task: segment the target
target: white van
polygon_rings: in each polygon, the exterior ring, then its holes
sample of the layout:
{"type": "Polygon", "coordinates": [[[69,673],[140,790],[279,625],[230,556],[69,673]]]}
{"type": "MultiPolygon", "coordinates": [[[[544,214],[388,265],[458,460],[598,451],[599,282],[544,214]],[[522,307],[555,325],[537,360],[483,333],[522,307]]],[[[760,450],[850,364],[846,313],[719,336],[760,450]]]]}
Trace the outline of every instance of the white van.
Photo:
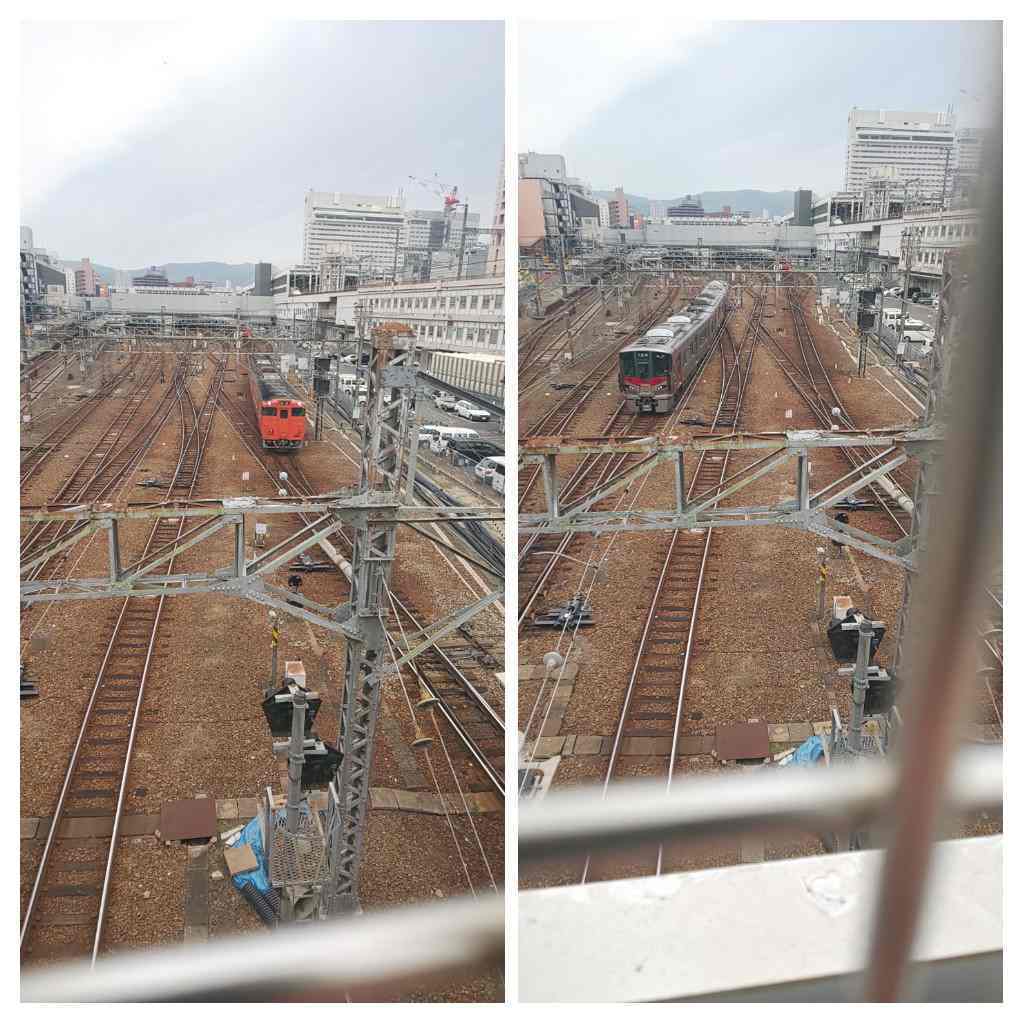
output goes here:
{"type": "Polygon", "coordinates": [[[446,451],[449,441],[456,438],[463,440],[479,438],[479,433],[471,428],[451,427],[440,427],[436,435],[430,440],[430,450],[437,455],[446,451]]]}
{"type": "Polygon", "coordinates": [[[368,385],[366,381],[361,379],[355,374],[339,374],[338,379],[338,389],[344,393],[350,395],[366,395],[368,392],[368,385]]]}
{"type": "Polygon", "coordinates": [[[432,442],[439,432],[444,429],[443,425],[422,425],[418,427],[418,444],[423,444],[432,442]]]}
{"type": "Polygon", "coordinates": [[[909,314],[902,313],[898,307],[891,307],[883,310],[882,317],[883,325],[896,329],[898,328],[899,321],[909,314]]]}
{"type": "Polygon", "coordinates": [[[486,457],[478,463],[474,469],[475,475],[482,480],[490,480],[492,476],[500,466],[502,475],[504,475],[505,463],[505,456],[486,457]]]}

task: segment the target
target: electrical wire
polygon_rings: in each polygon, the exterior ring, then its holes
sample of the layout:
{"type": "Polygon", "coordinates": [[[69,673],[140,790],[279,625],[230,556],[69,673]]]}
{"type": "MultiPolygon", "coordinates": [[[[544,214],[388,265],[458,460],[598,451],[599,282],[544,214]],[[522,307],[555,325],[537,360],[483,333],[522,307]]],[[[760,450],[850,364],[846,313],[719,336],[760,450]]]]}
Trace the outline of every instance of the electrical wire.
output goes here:
{"type": "MultiPolygon", "coordinates": [[[[441,730],[431,708],[430,716],[436,734],[441,743],[450,770],[472,831],[488,874],[492,888],[497,893],[497,888],[492,870],[463,791],[457,775],[441,730]]],[[[385,580],[383,588],[391,606],[392,611],[399,628],[407,650],[410,645],[396,605],[395,599],[385,580]]]]}

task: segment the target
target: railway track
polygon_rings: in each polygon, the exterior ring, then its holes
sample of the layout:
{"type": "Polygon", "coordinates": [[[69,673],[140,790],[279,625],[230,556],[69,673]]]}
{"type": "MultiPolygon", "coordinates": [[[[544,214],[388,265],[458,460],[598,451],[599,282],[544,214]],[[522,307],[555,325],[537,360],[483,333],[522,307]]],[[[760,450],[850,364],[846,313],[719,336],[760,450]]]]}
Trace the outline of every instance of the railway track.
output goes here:
{"type": "MultiPolygon", "coordinates": [[[[525,431],[521,431],[520,437],[529,437],[544,434],[556,435],[564,432],[567,426],[618,365],[618,348],[591,368],[584,377],[525,431]]],[[[634,331],[623,341],[623,345],[640,336],[672,309],[678,298],[678,288],[672,290],[650,315],[642,320],[634,331]]],[[[525,511],[527,501],[538,481],[541,471],[538,466],[530,474],[525,483],[520,480],[519,511],[525,511]]]]}
{"type": "MultiPolygon", "coordinates": [[[[671,785],[683,718],[687,679],[694,650],[695,632],[701,596],[715,572],[709,567],[714,531],[710,529],[673,531],[657,575],[617,725],[604,782],[605,792],[615,776],[623,774],[622,758],[628,745],[631,752],[640,747],[652,756],[668,756],[666,787],[671,785]]],[[[711,429],[714,433],[735,432],[739,425],[743,400],[755,350],[764,303],[764,294],[757,297],[739,347],[734,344],[730,330],[726,326],[719,349],[722,366],[720,394],[711,429]]],[[[727,475],[730,453],[701,453],[688,487],[687,500],[692,503],[721,486],[727,475]]],[[[580,882],[587,882],[593,864],[587,857],[580,882]]],[[[661,872],[662,853],[659,847],[655,873],[661,872]]]]}
{"type": "MultiPolygon", "coordinates": [[[[598,298],[572,318],[569,314],[575,306],[567,307],[551,315],[546,323],[542,324],[526,349],[520,346],[519,393],[522,396],[545,380],[564,340],[570,331],[578,332],[590,325],[602,308],[602,300],[598,298]],[[541,344],[541,338],[548,333],[552,334],[545,344],[541,344]]],[[[580,297],[573,297],[575,302],[580,297]]]]}
{"type": "Polygon", "coordinates": [[[21,374],[21,395],[22,401],[33,401],[42,395],[56,380],[62,376],[65,368],[65,359],[62,353],[58,351],[52,351],[31,362],[21,374]]]}
{"type": "MultiPolygon", "coordinates": [[[[31,960],[90,955],[94,963],[101,947],[120,823],[135,739],[166,598],[154,600],[124,599],[118,611],[89,700],[55,809],[22,924],[21,947],[23,959],[31,960]],[[110,837],[83,839],[74,837],[73,818],[111,818],[112,828],[110,837]],[[38,938],[45,934],[57,941],[46,945],[38,938]]],[[[181,423],[179,458],[163,500],[188,500],[196,486],[223,379],[223,362],[217,369],[201,410],[196,406],[183,373],[176,373],[173,384],[181,423]]],[[[185,519],[169,516],[155,521],[140,558],[126,572],[157,558],[185,531],[185,519]]],[[[173,572],[173,556],[151,567],[153,571],[173,572]]]]}
{"type": "MultiPolygon", "coordinates": [[[[538,600],[551,586],[555,575],[565,562],[580,563],[579,556],[588,539],[575,534],[566,534],[556,538],[535,534],[524,541],[519,552],[519,628],[525,627],[538,600]]],[[[561,497],[564,502],[583,500],[639,456],[629,455],[617,456],[595,455],[584,458],[562,486],[561,497]]],[[[703,363],[694,374],[673,411],[667,414],[643,417],[643,430],[645,434],[660,432],[680,414],[689,400],[705,367],[703,363]]],[[[603,437],[628,436],[641,417],[625,411],[625,404],[621,402],[600,433],[603,437]]],[[[538,467],[533,470],[520,492],[520,511],[525,511],[542,470],[538,467]]],[[[648,329],[650,323],[657,322],[677,300],[673,292],[640,327],[638,333],[648,329]]],[[[553,433],[561,433],[575,414],[578,403],[560,413],[553,433]]],[[[716,348],[714,344],[708,349],[708,359],[716,348]]],[[[618,352],[612,354],[617,366],[618,352]]]]}
{"type": "MultiPolygon", "coordinates": [[[[846,409],[824,364],[808,327],[802,302],[790,295],[788,308],[793,321],[799,353],[798,362],[768,329],[762,326],[760,333],[774,359],[823,429],[831,429],[834,424],[842,429],[855,430],[857,425],[846,409]]],[[[906,536],[909,530],[904,511],[897,502],[897,497],[878,484],[872,483],[868,488],[874,499],[875,505],[887,518],[900,536],[906,536]]],[[[889,455],[891,451],[881,452],[865,449],[843,448],[840,455],[852,469],[859,469],[870,463],[874,464],[889,455]]],[[[905,498],[909,484],[905,483],[901,490],[905,498]]]]}
{"type": "MultiPolygon", "coordinates": [[[[484,674],[495,660],[489,650],[484,657],[469,655],[466,633],[441,639],[413,661],[412,671],[438,701],[436,709],[448,723],[468,755],[499,794],[504,796],[504,720],[486,699],[491,685],[484,674]]],[[[276,487],[284,486],[289,492],[301,496],[318,494],[292,456],[278,456],[261,448],[257,427],[245,408],[225,392],[221,405],[244,445],[262,466],[276,487]],[[283,483],[278,474],[283,470],[289,475],[283,483]]],[[[394,591],[398,614],[389,613],[386,622],[393,641],[400,647],[401,627],[415,632],[427,625],[407,598],[394,591]]],[[[347,554],[351,556],[351,538],[342,530],[336,534],[347,554]]],[[[296,520],[307,526],[312,519],[296,515],[296,520]]]]}
{"type": "MultiPolygon", "coordinates": [[[[110,398],[126,381],[134,379],[140,360],[138,356],[133,356],[91,396],[77,404],[70,414],[21,456],[20,467],[20,480],[22,487],[35,474],[48,458],[73,436],[101,405],[103,401],[110,398]]],[[[144,395],[152,385],[152,377],[142,377],[127,397],[127,403],[138,402],[137,395],[141,389],[144,395]]]]}
{"type": "MultiPolygon", "coordinates": [[[[75,505],[101,500],[135,467],[148,450],[174,409],[179,389],[184,378],[184,365],[180,364],[174,373],[171,383],[155,409],[140,424],[134,425],[146,396],[156,380],[159,368],[155,366],[139,388],[135,389],[115,418],[106,427],[48,505],[75,505]]],[[[22,562],[32,558],[50,543],[70,537],[78,527],[71,523],[36,523],[23,537],[20,550],[22,562]]],[[[26,578],[34,580],[59,572],[70,555],[70,549],[66,548],[51,559],[36,566],[26,578]]]]}

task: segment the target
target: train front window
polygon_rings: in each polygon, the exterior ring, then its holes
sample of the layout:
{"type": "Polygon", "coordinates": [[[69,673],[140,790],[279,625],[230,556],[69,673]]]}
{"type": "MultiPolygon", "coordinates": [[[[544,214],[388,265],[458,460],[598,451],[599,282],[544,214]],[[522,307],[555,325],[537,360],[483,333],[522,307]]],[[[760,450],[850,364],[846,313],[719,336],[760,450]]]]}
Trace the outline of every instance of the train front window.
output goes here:
{"type": "Polygon", "coordinates": [[[286,408],[282,408],[279,414],[281,418],[287,418],[289,414],[287,409],[286,408]]]}
{"type": "Polygon", "coordinates": [[[651,353],[646,351],[624,352],[621,357],[622,363],[622,371],[625,376],[644,379],[650,377],[651,359],[651,353]]]}
{"type": "Polygon", "coordinates": [[[297,407],[292,410],[292,417],[305,417],[305,409],[302,407],[297,407]]]}
{"type": "Polygon", "coordinates": [[[671,364],[671,356],[667,353],[643,351],[623,352],[621,358],[622,375],[645,380],[655,377],[664,377],[668,375],[671,364]]]}
{"type": "Polygon", "coordinates": [[[272,407],[268,406],[261,407],[261,416],[276,416],[277,414],[276,410],[272,407]]]}

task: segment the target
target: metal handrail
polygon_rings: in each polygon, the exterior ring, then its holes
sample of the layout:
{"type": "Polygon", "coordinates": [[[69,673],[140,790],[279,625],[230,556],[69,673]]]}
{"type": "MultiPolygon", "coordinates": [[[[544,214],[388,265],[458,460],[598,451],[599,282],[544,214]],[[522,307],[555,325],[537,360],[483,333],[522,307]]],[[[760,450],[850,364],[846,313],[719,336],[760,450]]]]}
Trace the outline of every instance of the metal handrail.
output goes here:
{"type": "Polygon", "coordinates": [[[504,952],[504,898],[494,896],[477,900],[463,898],[344,917],[327,923],[305,923],[262,935],[100,958],[92,968],[87,960],[25,972],[21,988],[22,1002],[99,1002],[258,1001],[306,999],[325,1002],[379,998],[381,994],[450,975],[468,966],[499,967],[504,952]]]}

